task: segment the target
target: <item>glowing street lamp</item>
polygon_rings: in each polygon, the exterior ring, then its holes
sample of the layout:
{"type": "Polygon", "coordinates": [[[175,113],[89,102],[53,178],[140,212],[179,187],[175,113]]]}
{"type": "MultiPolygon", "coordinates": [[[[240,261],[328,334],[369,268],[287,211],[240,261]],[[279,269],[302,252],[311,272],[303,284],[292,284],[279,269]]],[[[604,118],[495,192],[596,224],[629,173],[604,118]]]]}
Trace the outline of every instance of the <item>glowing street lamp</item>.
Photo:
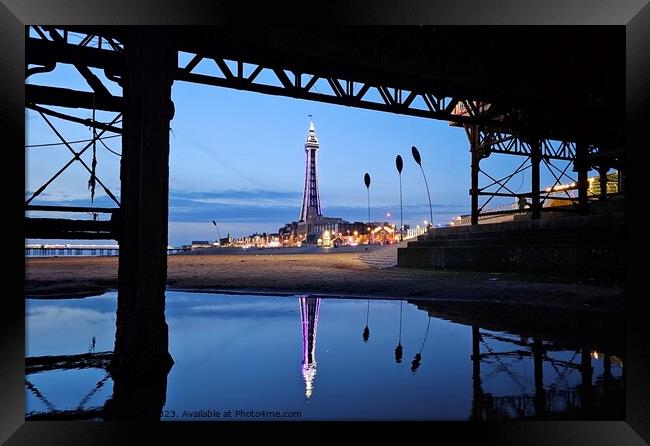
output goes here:
{"type": "Polygon", "coordinates": [[[430,194],[427,181],[426,178],[423,168],[421,164],[421,158],[418,149],[414,146],[412,146],[412,153],[413,157],[416,162],[420,167],[424,178],[425,184],[427,191],[430,209],[430,219],[432,226],[433,224],[432,208],[430,194]]]}
{"type": "Polygon", "coordinates": [[[401,174],[403,167],[403,161],[401,156],[397,154],[396,159],[396,167],[398,171],[399,178],[400,192],[400,241],[403,241],[403,233],[402,235],[403,227],[403,222],[402,193],[402,189],[401,174]]]}
{"type": "Polygon", "coordinates": [[[216,227],[219,239],[218,242],[219,242],[219,246],[220,246],[221,240],[220,232],[215,220],[212,220],[213,225],[216,227]]]}
{"type": "Polygon", "coordinates": [[[371,178],[369,174],[367,173],[365,173],[364,178],[364,182],[367,189],[368,197],[368,223],[370,224],[371,219],[370,216],[370,204],[369,193],[369,189],[371,182],[371,178]]]}

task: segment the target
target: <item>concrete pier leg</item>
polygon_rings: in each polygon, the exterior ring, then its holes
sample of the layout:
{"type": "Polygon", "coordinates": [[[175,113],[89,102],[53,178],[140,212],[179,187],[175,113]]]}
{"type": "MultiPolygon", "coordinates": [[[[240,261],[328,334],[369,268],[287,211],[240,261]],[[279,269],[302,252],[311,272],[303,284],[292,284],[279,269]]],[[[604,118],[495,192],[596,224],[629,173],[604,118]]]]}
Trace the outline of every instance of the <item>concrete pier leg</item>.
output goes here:
{"type": "Polygon", "coordinates": [[[472,403],[471,420],[483,420],[483,413],[484,399],[481,381],[481,374],[480,341],[480,328],[477,326],[472,326],[472,353],[471,357],[472,363],[472,380],[473,396],[472,403]]]}
{"type": "Polygon", "coordinates": [[[574,164],[574,171],[576,171],[578,175],[578,201],[579,213],[586,216],[589,212],[588,197],[588,174],[589,166],[587,160],[587,145],[582,142],[576,142],[576,158],[574,164]]]}
{"type": "Polygon", "coordinates": [[[536,417],[541,418],[546,414],[546,393],[544,388],[543,369],[543,344],[541,340],[537,338],[534,339],[532,349],[533,353],[534,371],[535,393],[534,401],[536,417]]]}
{"type": "Polygon", "coordinates": [[[606,166],[599,166],[598,169],[599,175],[600,191],[599,200],[603,200],[607,199],[607,182],[608,184],[607,173],[610,167],[606,166]]]}
{"type": "Polygon", "coordinates": [[[173,112],[171,89],[178,56],[168,36],[162,31],[139,29],[131,32],[125,40],[126,66],[124,84],[123,148],[121,163],[121,217],[119,239],[119,265],[118,298],[115,347],[110,370],[114,379],[123,383],[141,380],[149,381],[157,374],[167,374],[173,362],[168,350],[168,329],[165,319],[165,293],[167,262],[169,147],[169,130],[173,112]]]}
{"type": "Polygon", "coordinates": [[[540,219],[541,215],[540,190],[540,174],[541,148],[539,138],[535,138],[530,141],[531,153],[531,206],[532,210],[531,219],[540,219]]]}
{"type": "Polygon", "coordinates": [[[480,140],[480,132],[478,126],[471,126],[470,131],[471,138],[470,142],[471,160],[471,187],[470,191],[471,199],[471,225],[477,225],[479,217],[478,195],[479,187],[480,156],[479,152],[480,140]]]}

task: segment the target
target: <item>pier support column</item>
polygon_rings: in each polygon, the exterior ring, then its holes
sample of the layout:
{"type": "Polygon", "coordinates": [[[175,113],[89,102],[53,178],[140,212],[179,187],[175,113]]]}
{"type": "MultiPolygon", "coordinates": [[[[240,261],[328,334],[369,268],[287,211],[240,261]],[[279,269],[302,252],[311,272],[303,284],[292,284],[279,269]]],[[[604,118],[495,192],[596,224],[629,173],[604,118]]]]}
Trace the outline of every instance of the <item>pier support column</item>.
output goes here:
{"type": "Polygon", "coordinates": [[[535,416],[538,418],[543,418],[546,413],[546,395],[544,387],[543,370],[543,344],[541,340],[537,338],[534,338],[532,349],[533,355],[534,371],[535,393],[534,401],[535,411],[535,416]]]}
{"type": "Polygon", "coordinates": [[[581,379],[580,389],[582,413],[588,417],[590,414],[593,407],[593,387],[592,382],[593,372],[593,368],[591,364],[591,349],[585,346],[581,350],[581,361],[580,365],[581,379]]]}
{"type": "Polygon", "coordinates": [[[470,141],[471,163],[471,187],[470,191],[471,199],[471,225],[477,225],[479,217],[478,195],[479,189],[480,153],[479,154],[480,144],[480,131],[478,126],[474,125],[470,127],[470,141]]]}
{"type": "Polygon", "coordinates": [[[608,181],[607,174],[609,167],[605,165],[600,165],[598,168],[599,175],[600,191],[599,200],[603,200],[607,199],[607,185],[608,181]]]}
{"type": "Polygon", "coordinates": [[[576,144],[576,157],[574,163],[574,171],[577,172],[578,180],[578,206],[580,215],[587,215],[589,212],[588,197],[588,175],[589,167],[587,159],[588,158],[587,145],[579,141],[576,144]]]}
{"type": "Polygon", "coordinates": [[[471,415],[470,420],[483,420],[484,406],[484,399],[481,381],[481,374],[480,341],[480,328],[477,326],[472,326],[472,353],[471,357],[472,363],[472,383],[473,393],[471,415]]]}
{"type": "Polygon", "coordinates": [[[540,190],[540,173],[541,151],[540,141],[539,138],[533,138],[530,140],[531,156],[531,206],[532,210],[531,219],[535,220],[540,219],[541,215],[540,190]]]}
{"type": "Polygon", "coordinates": [[[163,31],[140,29],[131,31],[125,41],[126,67],[123,86],[124,90],[123,143],[121,165],[121,204],[118,239],[120,243],[117,316],[115,348],[110,370],[114,377],[122,381],[151,381],[151,377],[157,374],[166,375],[174,361],[168,351],[168,329],[165,319],[165,292],[167,265],[168,221],[169,131],[174,108],[171,98],[173,74],[177,66],[177,54],[168,35],[163,31]]]}

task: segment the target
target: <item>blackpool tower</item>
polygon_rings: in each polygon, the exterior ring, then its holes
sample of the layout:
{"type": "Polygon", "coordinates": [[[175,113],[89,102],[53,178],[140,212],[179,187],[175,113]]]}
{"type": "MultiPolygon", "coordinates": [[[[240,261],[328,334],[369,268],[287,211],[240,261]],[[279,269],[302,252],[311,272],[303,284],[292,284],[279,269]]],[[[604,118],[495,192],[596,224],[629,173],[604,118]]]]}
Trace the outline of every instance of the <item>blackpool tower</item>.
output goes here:
{"type": "Polygon", "coordinates": [[[316,363],[315,354],[317,327],[319,310],[320,298],[305,296],[299,297],[300,305],[302,330],[303,344],[302,374],[305,381],[305,394],[308,399],[313,394],[314,380],[316,373],[316,363]]]}
{"type": "Polygon", "coordinates": [[[313,121],[311,121],[307,138],[305,144],[306,159],[305,180],[303,198],[301,212],[300,221],[309,221],[321,216],[321,212],[317,172],[317,155],[319,148],[319,144],[317,136],[315,132],[313,121]]]}

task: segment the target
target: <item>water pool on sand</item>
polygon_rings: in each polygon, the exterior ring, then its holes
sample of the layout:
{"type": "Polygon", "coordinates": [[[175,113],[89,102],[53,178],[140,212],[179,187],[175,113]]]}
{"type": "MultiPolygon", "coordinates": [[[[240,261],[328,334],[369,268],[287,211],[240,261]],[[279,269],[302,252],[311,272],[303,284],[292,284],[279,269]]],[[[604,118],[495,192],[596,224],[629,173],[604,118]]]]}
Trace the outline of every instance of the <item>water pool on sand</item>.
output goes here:
{"type": "MultiPolygon", "coordinates": [[[[519,333],[498,332],[433,317],[410,302],[397,300],[328,298],[289,296],[232,295],[167,291],[166,307],[170,352],[175,362],[168,375],[162,418],[166,420],[190,420],[421,419],[454,420],[537,417],[597,419],[623,417],[623,365],[619,356],[578,346],[568,345],[519,333]]],[[[26,300],[26,353],[28,358],[112,351],[114,345],[116,292],[80,299],[26,300]]],[[[102,408],[112,394],[113,383],[100,360],[83,369],[73,363],[41,370],[31,364],[26,371],[26,418],[58,417],[102,419],[102,408]]]]}

